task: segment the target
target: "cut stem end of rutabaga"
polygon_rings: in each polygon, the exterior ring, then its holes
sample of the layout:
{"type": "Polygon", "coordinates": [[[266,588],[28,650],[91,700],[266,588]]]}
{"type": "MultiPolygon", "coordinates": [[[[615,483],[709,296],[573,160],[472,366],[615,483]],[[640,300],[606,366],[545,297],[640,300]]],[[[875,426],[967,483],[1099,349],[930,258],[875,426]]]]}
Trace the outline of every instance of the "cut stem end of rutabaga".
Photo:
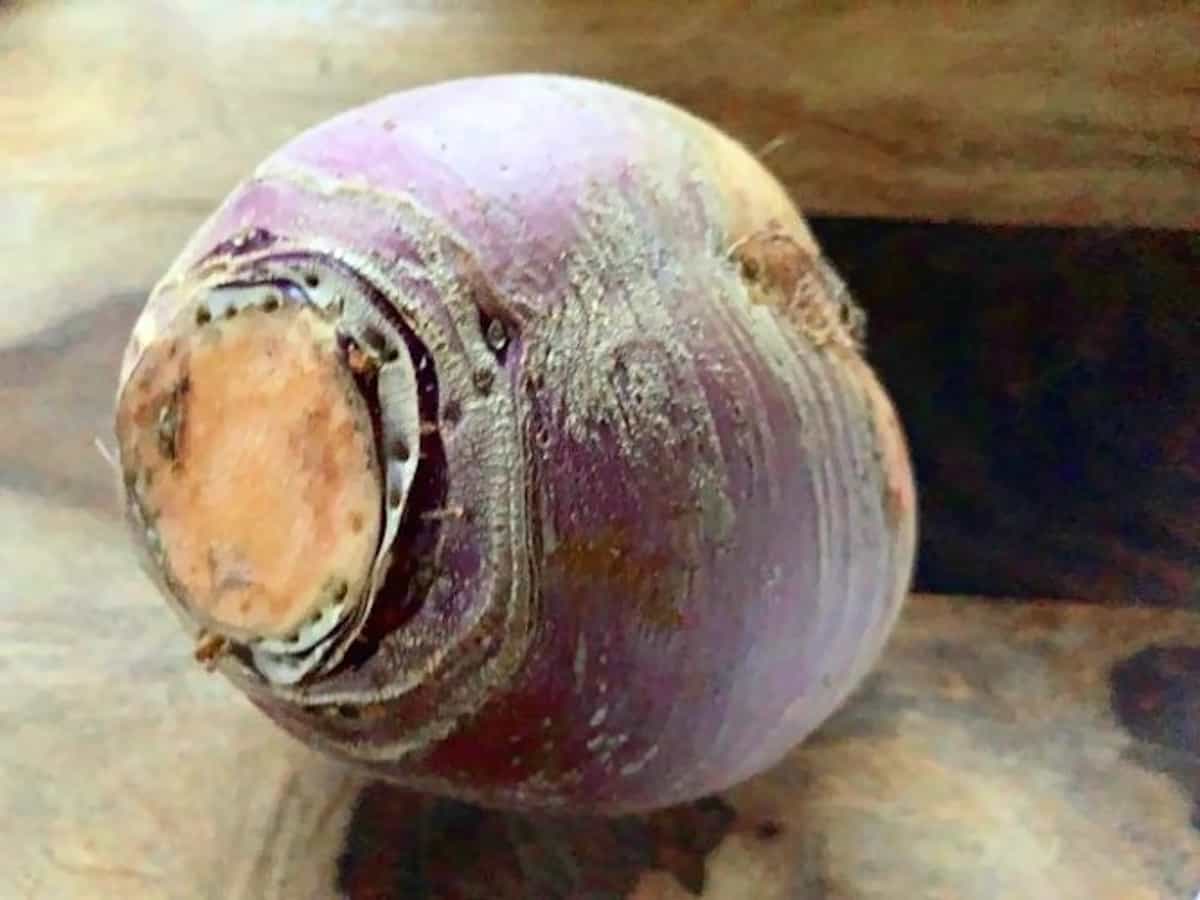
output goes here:
{"type": "Polygon", "coordinates": [[[144,527],[148,550],[181,604],[207,633],[241,638],[288,637],[327,607],[363,592],[379,539],[383,492],[369,410],[355,382],[353,352],[340,346],[334,326],[313,306],[277,306],[244,309],[229,317],[210,318],[202,307],[148,347],[118,400],[117,429],[125,482],[144,527]]]}

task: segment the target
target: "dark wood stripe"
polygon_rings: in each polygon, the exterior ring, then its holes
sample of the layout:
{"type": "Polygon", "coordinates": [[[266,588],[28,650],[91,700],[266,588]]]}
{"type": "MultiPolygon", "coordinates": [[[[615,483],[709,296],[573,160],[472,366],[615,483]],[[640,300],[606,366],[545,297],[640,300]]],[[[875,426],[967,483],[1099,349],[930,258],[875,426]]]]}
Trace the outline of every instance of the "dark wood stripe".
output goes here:
{"type": "Polygon", "coordinates": [[[112,413],[122,354],[146,293],[113,294],[82,313],[71,317],[13,346],[0,346],[0,486],[35,493],[74,506],[115,514],[118,509],[116,477],[95,446],[97,437],[114,447],[112,413]]]}
{"type": "MultiPolygon", "coordinates": [[[[627,897],[644,875],[658,869],[671,875],[694,896],[704,892],[706,856],[721,843],[736,816],[731,806],[716,797],[650,815],[613,820],[518,815],[487,810],[448,800],[429,799],[380,783],[371,783],[360,792],[338,864],[338,889],[350,900],[390,897],[421,898],[493,898],[503,900],[627,897]]],[[[769,822],[758,831],[759,840],[770,841],[778,837],[780,825],[769,822]]]]}
{"type": "Polygon", "coordinates": [[[1129,749],[1130,758],[1152,770],[1164,772],[1176,779],[1193,800],[1192,824],[1200,831],[1200,646],[1155,644],[1144,648],[1113,666],[1111,678],[1113,712],[1124,727],[1141,742],[1129,749]]]}

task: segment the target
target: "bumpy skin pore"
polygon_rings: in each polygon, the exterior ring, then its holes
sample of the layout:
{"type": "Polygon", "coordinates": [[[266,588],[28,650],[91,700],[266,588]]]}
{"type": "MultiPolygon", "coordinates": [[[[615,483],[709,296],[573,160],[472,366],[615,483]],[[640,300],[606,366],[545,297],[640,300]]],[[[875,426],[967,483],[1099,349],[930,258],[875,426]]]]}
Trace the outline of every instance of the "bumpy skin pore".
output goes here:
{"type": "MultiPolygon", "coordinates": [[[[859,353],[857,314],[783,190],[740,145],[672,106],[610,86],[555,76],[511,76],[452,82],[402,93],[349,112],[300,136],[265,161],[200,229],[151,298],[132,338],[123,373],[117,430],[133,522],[153,573],[208,657],[272,718],[307,743],[410,785],[492,804],[618,812],[673,803],[731,785],[771,764],[834,711],[876,660],[909,587],[915,540],[915,493],[902,433],[887,397],[859,353]],[[190,469],[187,442],[159,459],[145,429],[177,418],[200,434],[199,407],[162,407],[180,380],[148,370],[173,334],[185,360],[198,360],[204,334],[228,347],[292,340],[291,316],[311,307],[342,340],[317,344],[329,364],[312,377],[353,433],[375,435],[375,457],[351,442],[335,455],[322,508],[349,512],[376,496],[379,518],[358,539],[325,544],[345,577],[330,582],[319,553],[303,576],[262,569],[261,578],[308,591],[287,609],[287,629],[248,601],[242,614],[201,598],[208,576],[188,576],[159,532],[238,537],[262,529],[312,541],[300,514],[263,501],[252,530],[237,517],[190,519],[187,506],[158,507],[190,469]],[[227,320],[218,306],[239,296],[256,307],[227,320]],[[348,371],[366,399],[343,398],[337,386],[348,371]],[[280,637],[311,613],[312,632],[280,637]]],[[[281,425],[256,462],[230,462],[249,483],[296,468],[283,457],[293,434],[281,425]]],[[[228,387],[227,428],[257,434],[264,403],[238,405],[238,382],[228,387]]]]}

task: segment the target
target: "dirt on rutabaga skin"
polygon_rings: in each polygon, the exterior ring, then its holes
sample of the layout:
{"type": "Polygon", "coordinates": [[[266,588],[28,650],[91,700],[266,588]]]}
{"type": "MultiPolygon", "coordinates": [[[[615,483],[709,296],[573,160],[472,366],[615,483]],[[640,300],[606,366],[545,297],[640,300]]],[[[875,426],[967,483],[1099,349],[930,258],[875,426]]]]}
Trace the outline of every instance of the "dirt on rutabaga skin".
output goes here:
{"type": "Polygon", "coordinates": [[[547,578],[560,579],[567,585],[603,585],[612,596],[624,598],[623,607],[642,619],[647,628],[680,629],[686,622],[676,603],[686,577],[686,570],[677,566],[672,571],[673,559],[665,554],[647,555],[637,541],[637,536],[619,528],[595,535],[583,542],[559,542],[545,558],[544,567],[547,578]]]}

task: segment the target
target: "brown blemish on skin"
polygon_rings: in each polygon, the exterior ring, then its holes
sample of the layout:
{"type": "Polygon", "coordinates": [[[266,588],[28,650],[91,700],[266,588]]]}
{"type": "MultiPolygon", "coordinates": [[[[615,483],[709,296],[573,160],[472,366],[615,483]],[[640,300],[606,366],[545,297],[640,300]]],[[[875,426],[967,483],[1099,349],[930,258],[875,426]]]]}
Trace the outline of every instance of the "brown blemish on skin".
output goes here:
{"type": "Polygon", "coordinates": [[[546,570],[564,579],[565,584],[589,585],[602,584],[608,586],[614,596],[627,602],[630,610],[647,626],[663,630],[672,630],[683,626],[685,620],[676,605],[676,588],[681,582],[680,573],[666,571],[670,559],[661,554],[649,554],[625,529],[615,526],[587,537],[563,539],[545,559],[546,570]]]}
{"type": "Polygon", "coordinates": [[[738,264],[750,301],[755,304],[772,308],[817,346],[833,345],[856,350],[861,344],[861,312],[844,291],[835,290],[835,281],[827,266],[814,251],[804,246],[791,234],[779,228],[768,228],[753,233],[739,240],[730,248],[729,255],[738,264]]]}
{"type": "Polygon", "coordinates": [[[137,500],[162,549],[167,581],[208,631],[287,637],[331,599],[329,584],[364,584],[377,546],[382,494],[369,411],[353,380],[351,360],[343,360],[334,329],[310,308],[280,309],[270,313],[254,308],[196,329],[190,316],[181,332],[150,345],[119,401],[117,430],[127,479],[139,486],[137,500]]]}
{"type": "Polygon", "coordinates": [[[740,265],[746,280],[765,289],[791,293],[796,285],[812,267],[812,256],[794,240],[792,236],[779,230],[768,229],[754,233],[736,244],[731,252],[740,265]]]}
{"type": "Polygon", "coordinates": [[[904,511],[904,502],[901,489],[889,482],[885,486],[883,492],[883,509],[886,522],[891,530],[895,531],[900,525],[904,511]]]}
{"type": "Polygon", "coordinates": [[[373,373],[377,367],[377,363],[375,359],[361,350],[357,345],[351,344],[346,351],[347,357],[347,363],[351,371],[360,376],[365,376],[373,373]]]}
{"type": "Polygon", "coordinates": [[[915,540],[917,506],[916,487],[913,475],[907,438],[893,404],[872,370],[860,357],[850,357],[847,364],[853,377],[862,385],[863,401],[871,420],[882,478],[881,505],[885,523],[890,531],[905,545],[915,540]]]}
{"type": "Polygon", "coordinates": [[[160,455],[173,462],[177,460],[182,439],[183,424],[186,420],[186,405],[189,388],[189,377],[185,373],[165,402],[160,407],[156,423],[156,431],[160,455]]]}
{"type": "Polygon", "coordinates": [[[883,478],[882,508],[885,522],[889,530],[905,543],[915,540],[916,498],[915,486],[912,477],[907,444],[897,421],[892,417],[889,423],[883,426],[881,439],[883,478]]]}

